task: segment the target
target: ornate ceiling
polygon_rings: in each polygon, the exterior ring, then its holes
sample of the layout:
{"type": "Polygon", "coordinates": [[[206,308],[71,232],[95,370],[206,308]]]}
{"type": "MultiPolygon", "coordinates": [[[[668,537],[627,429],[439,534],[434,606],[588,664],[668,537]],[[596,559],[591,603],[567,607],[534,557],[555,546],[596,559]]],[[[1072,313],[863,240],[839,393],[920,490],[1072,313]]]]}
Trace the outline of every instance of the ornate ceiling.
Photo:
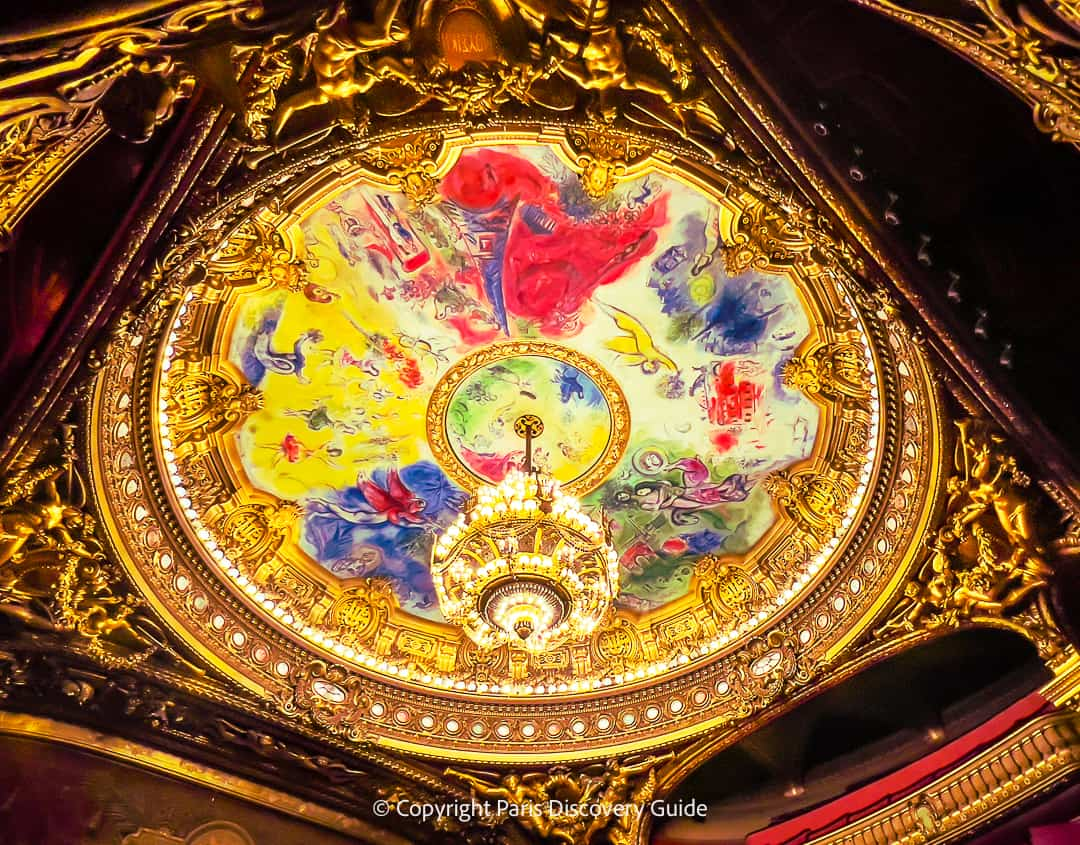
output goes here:
{"type": "Polygon", "coordinates": [[[793,261],[773,266],[747,232],[757,221],[780,217],[729,174],[629,135],[621,141],[636,159],[598,192],[589,183],[588,133],[552,129],[414,137],[278,176],[296,185],[204,247],[206,260],[177,287],[166,287],[153,321],[131,328],[111,346],[91,404],[94,474],[115,549],[191,647],[285,709],[351,735],[448,758],[555,759],[650,747],[750,713],[869,625],[933,507],[940,483],[941,411],[919,348],[883,303],[865,295],[794,226],[780,229],[793,261]],[[608,521],[622,573],[615,611],[590,637],[538,655],[506,646],[481,650],[441,615],[430,574],[433,537],[457,517],[482,481],[499,481],[522,457],[509,425],[522,412],[547,420],[536,460],[608,521]],[[365,164],[397,156],[425,177],[419,192],[365,164]]]}
{"type": "MultiPolygon", "coordinates": [[[[3,487],[0,591],[13,624],[69,637],[64,650],[113,674],[160,675],[176,697],[242,713],[256,728],[219,715],[209,731],[160,717],[173,740],[204,749],[219,741],[288,766],[347,777],[354,758],[421,794],[521,795],[519,778],[570,778],[624,802],[639,788],[668,793],[696,766],[773,717],[879,660],[958,627],[993,626],[1029,639],[1070,696],[1077,661],[1048,600],[1054,567],[1077,548],[1045,515],[1070,504],[1060,485],[1035,486],[986,414],[985,383],[961,383],[966,369],[917,298],[817,177],[708,38],[685,50],[686,8],[614,10],[602,4],[378,2],[365,18],[343,7],[263,20],[238,3],[205,18],[171,17],[174,39],[207,47],[168,58],[168,39],[124,48],[165,63],[133,72],[168,84],[147,131],[196,86],[217,102],[184,130],[183,197],[136,234],[123,312],[98,336],[84,388],[65,397],[74,410],[56,430],[40,432],[3,487]],[[542,649],[480,643],[445,610],[432,570],[438,536],[476,508],[478,491],[520,467],[527,448],[536,467],[559,481],[614,549],[619,591],[596,627],[542,649]],[[526,448],[515,423],[526,416],[542,419],[544,431],[526,448]],[[274,732],[302,738],[303,753],[274,732]]],[[[585,842],[603,828],[549,818],[523,830],[585,842]]],[[[642,834],[613,825],[606,835],[618,845],[642,834]]],[[[65,694],[101,699],[93,680],[65,694]]]]}

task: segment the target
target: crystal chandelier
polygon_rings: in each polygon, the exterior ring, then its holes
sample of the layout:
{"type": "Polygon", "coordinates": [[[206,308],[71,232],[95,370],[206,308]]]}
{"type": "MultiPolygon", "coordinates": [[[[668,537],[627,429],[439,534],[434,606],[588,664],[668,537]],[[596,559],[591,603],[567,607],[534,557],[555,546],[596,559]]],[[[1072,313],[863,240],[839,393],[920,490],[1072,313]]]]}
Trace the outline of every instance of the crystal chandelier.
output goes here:
{"type": "Polygon", "coordinates": [[[438,539],[433,552],[432,572],[440,608],[449,622],[460,625],[479,646],[490,649],[506,642],[536,653],[564,641],[588,636],[606,616],[619,589],[619,562],[603,527],[583,512],[578,501],[562,492],[558,482],[532,466],[532,440],[543,431],[542,421],[533,414],[516,419],[513,429],[526,440],[524,469],[511,471],[498,485],[480,487],[461,515],[438,539]]]}

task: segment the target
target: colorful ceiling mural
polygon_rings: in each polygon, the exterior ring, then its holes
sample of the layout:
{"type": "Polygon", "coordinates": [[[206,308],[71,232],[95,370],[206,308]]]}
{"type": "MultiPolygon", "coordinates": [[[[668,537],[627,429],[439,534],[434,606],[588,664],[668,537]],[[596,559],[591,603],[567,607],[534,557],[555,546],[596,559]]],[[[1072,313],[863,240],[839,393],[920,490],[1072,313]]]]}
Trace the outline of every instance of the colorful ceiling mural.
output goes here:
{"type": "Polygon", "coordinates": [[[598,152],[580,147],[577,134],[525,129],[410,136],[315,165],[301,158],[267,178],[276,186],[265,204],[237,194],[199,226],[210,247],[162,266],[168,282],[148,321],[112,345],[92,400],[102,422],[91,448],[109,509],[101,517],[155,597],[177,620],[193,650],[212,653],[232,676],[342,736],[435,755],[564,759],[587,741],[594,750],[641,748],[670,732],[724,725],[748,697],[770,694],[838,646],[918,550],[942,471],[933,391],[919,348],[887,305],[844,274],[827,233],[810,230],[782,198],[744,186],[741,172],[623,137],[647,151],[597,183],[598,152]],[[442,616],[431,573],[435,538],[450,531],[474,491],[521,463],[525,445],[513,428],[526,413],[544,421],[532,454],[610,533],[619,575],[613,611],[567,640],[533,652],[511,640],[492,647],[442,616]],[[577,700],[579,718],[538,717],[535,698],[577,700]],[[136,440],[149,412],[150,438],[136,440]]]}
{"type": "Polygon", "coordinates": [[[745,555],[776,518],[762,479],[811,456],[818,430],[820,408],[803,393],[783,386],[781,368],[811,332],[811,319],[790,276],[727,272],[722,255],[721,206],[702,189],[655,171],[621,184],[601,200],[590,198],[554,146],[493,146],[465,149],[444,178],[434,201],[417,210],[402,193],[360,182],[313,209],[301,221],[303,244],[293,283],[237,294],[226,355],[262,396],[262,408],[249,415],[234,437],[244,472],[255,488],[304,508],[298,539],[301,550],[338,578],[382,577],[391,583],[403,610],[440,620],[428,566],[434,535],[457,516],[473,482],[499,479],[522,459],[522,443],[510,430],[519,413],[538,413],[547,427],[537,447],[537,463],[582,494],[586,507],[607,517],[624,570],[619,608],[646,612],[687,594],[696,562],[704,554],[745,555]]]}

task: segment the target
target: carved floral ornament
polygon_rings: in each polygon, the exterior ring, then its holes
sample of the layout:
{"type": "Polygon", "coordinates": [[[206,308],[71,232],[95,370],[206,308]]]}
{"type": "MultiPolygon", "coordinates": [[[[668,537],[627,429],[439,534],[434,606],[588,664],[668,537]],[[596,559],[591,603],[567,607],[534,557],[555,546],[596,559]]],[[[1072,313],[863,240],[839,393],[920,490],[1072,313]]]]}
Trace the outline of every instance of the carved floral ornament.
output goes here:
{"type": "MultiPolygon", "coordinates": [[[[584,741],[592,754],[643,749],[745,719],[806,685],[867,629],[921,549],[917,542],[939,494],[940,410],[919,346],[882,300],[864,295],[813,241],[789,227],[782,235],[789,249],[770,249],[769,228],[742,230],[741,201],[761,220],[760,203],[724,173],[650,144],[652,152],[620,165],[624,183],[674,172],[727,207],[719,242],[761,244],[769,257],[756,266],[793,277],[815,314],[816,327],[781,375],[788,389],[800,391],[821,409],[821,433],[808,459],[762,481],[777,522],[748,555],[701,559],[687,595],[645,614],[620,611],[588,641],[539,655],[478,648],[454,628],[406,610],[381,578],[342,581],[305,558],[297,545],[305,513],[292,502],[254,490],[245,475],[235,437],[263,400],[202,327],[218,325],[235,298],[251,290],[288,291],[314,302],[328,293],[314,284],[296,233],[259,207],[213,237],[214,214],[199,222],[160,264],[166,291],[125,325],[108,351],[89,410],[95,422],[91,446],[97,496],[113,543],[136,583],[189,647],[314,728],[429,755],[522,761],[577,756],[584,741]]],[[[331,181],[312,179],[300,163],[274,177],[274,184],[318,184],[321,195],[280,189],[273,206],[296,215],[356,180],[408,194],[400,174],[402,141],[392,139],[385,154],[371,149],[330,168],[331,181]]],[[[443,179],[461,152],[486,141],[475,135],[458,140],[450,134],[422,170],[443,179]]],[[[580,146],[558,146],[557,135],[502,131],[498,142],[553,144],[565,163],[583,175],[580,146]]]]}

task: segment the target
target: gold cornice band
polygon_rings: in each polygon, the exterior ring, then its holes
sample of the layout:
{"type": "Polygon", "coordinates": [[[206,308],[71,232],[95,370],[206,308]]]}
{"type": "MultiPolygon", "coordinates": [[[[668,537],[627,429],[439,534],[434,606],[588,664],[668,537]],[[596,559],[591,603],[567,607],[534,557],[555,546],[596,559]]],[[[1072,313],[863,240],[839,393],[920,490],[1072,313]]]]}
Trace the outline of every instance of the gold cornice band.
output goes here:
{"type": "Polygon", "coordinates": [[[1080,710],[1080,657],[1074,649],[1070,648],[1066,658],[1059,664],[1052,668],[1056,676],[1044,685],[1039,691],[1047,701],[1057,707],[1068,706],[1075,710],[1080,710]]]}
{"type": "Polygon", "coordinates": [[[1063,711],[1032,720],[981,753],[929,784],[916,795],[897,800],[873,814],[841,829],[809,841],[808,845],[903,845],[907,843],[948,843],[977,828],[984,827],[1007,811],[1064,782],[1067,777],[1080,769],[1080,715],[1072,711],[1063,711]]]}
{"type": "Polygon", "coordinates": [[[1018,15],[1009,14],[1000,4],[986,0],[974,0],[970,3],[984,18],[974,25],[961,20],[911,10],[889,0],[853,0],[858,4],[904,24],[930,38],[968,61],[1031,107],[1035,126],[1055,141],[1069,144],[1080,150],[1080,66],[1073,60],[1058,57],[1056,53],[1073,52],[1075,23],[1070,18],[1077,13],[1064,4],[1059,9],[1039,0],[1018,4],[1018,15]],[[1060,30],[1034,27],[1029,6],[1040,7],[1049,18],[1056,15],[1060,30]]]}
{"type": "Polygon", "coordinates": [[[379,829],[358,818],[301,799],[294,796],[142,744],[74,725],[42,717],[0,711],[0,735],[55,743],[128,764],[178,780],[217,790],[231,797],[262,806],[361,840],[376,845],[408,845],[408,840],[385,830],[379,829]]]}

